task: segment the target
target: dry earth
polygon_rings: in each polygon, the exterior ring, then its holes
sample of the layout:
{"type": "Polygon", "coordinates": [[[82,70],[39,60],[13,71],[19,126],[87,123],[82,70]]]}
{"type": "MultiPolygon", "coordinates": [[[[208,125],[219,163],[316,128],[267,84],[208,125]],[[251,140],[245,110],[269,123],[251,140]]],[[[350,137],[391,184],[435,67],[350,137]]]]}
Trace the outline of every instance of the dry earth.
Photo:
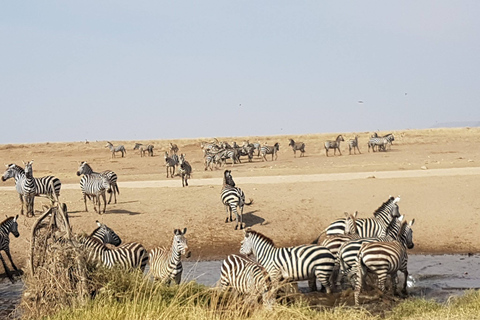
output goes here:
{"type": "MultiPolygon", "coordinates": [[[[344,211],[352,212],[358,209],[360,217],[369,217],[390,195],[401,196],[400,212],[410,219],[415,218],[414,233],[415,246],[414,253],[453,253],[480,252],[478,179],[480,174],[480,129],[474,128],[410,130],[395,133],[396,139],[388,152],[367,153],[366,143],[371,132],[358,133],[362,155],[348,155],[348,143],[342,143],[342,156],[325,157],[324,140],[336,138],[336,134],[318,134],[294,136],[249,137],[251,141],[280,143],[279,160],[264,162],[255,156],[253,163],[244,162],[235,166],[228,165],[238,186],[243,189],[247,197],[254,199],[254,205],[245,208],[244,220],[247,225],[272,238],[278,246],[288,246],[311,242],[335,218],[342,217],[344,211]],[[290,137],[306,143],[306,156],[294,158],[287,141],[290,137]]],[[[234,229],[234,223],[225,223],[225,211],[220,201],[221,179],[224,168],[212,171],[204,171],[200,142],[211,138],[197,139],[136,141],[155,144],[154,157],[140,157],[138,152],[132,150],[135,141],[115,141],[114,145],[125,144],[128,153],[124,159],[119,156],[113,159],[104,141],[28,144],[0,145],[0,161],[6,164],[15,163],[34,159],[34,176],[55,175],[62,180],[61,201],[67,203],[74,232],[90,232],[95,228],[97,219],[111,227],[121,236],[124,242],[140,241],[147,249],[160,245],[170,245],[174,229],[188,227],[187,235],[193,259],[216,259],[238,251],[243,232],[234,229]],[[120,193],[117,204],[108,205],[106,214],[98,215],[89,202],[89,213],[85,211],[76,173],[78,162],[87,160],[97,172],[110,168],[118,174],[120,193]],[[177,143],[181,152],[185,153],[194,170],[190,186],[182,189],[180,178],[166,178],[163,154],[169,147],[169,142],[177,143]]],[[[25,266],[30,229],[35,219],[21,216],[19,220],[20,238],[11,237],[11,249],[14,260],[20,266],[25,266]]],[[[20,203],[12,180],[0,183],[0,213],[10,216],[19,213],[20,203]]],[[[35,205],[38,217],[42,204],[48,203],[47,199],[37,198],[35,205]]],[[[245,137],[218,139],[241,144],[245,137]]],[[[352,137],[353,133],[344,133],[345,141],[352,137]]]]}

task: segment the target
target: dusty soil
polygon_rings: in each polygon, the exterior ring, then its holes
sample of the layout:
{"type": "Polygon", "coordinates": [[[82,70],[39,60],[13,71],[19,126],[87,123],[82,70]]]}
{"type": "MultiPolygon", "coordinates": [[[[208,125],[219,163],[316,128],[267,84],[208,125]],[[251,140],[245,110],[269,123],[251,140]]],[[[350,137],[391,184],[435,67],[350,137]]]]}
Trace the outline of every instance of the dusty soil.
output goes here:
{"type": "MultiPolygon", "coordinates": [[[[480,128],[412,130],[394,133],[396,138],[390,151],[384,152],[368,153],[366,145],[370,132],[358,133],[362,154],[348,155],[348,143],[342,143],[342,156],[325,157],[324,140],[335,138],[337,134],[318,134],[295,136],[249,137],[251,141],[280,143],[279,160],[264,162],[255,156],[253,163],[228,165],[236,182],[255,203],[245,208],[244,223],[272,238],[278,246],[288,246],[311,242],[332,220],[343,216],[344,211],[352,212],[358,209],[360,217],[369,217],[390,195],[401,196],[400,211],[409,220],[415,218],[414,232],[415,248],[412,253],[453,253],[480,252],[479,223],[480,200],[477,195],[480,170],[480,128]],[[290,137],[306,143],[306,156],[294,158],[287,141],[290,137]]],[[[148,249],[161,245],[170,245],[174,228],[188,228],[187,234],[193,259],[216,259],[238,251],[243,232],[234,229],[234,223],[225,223],[225,211],[220,201],[221,180],[224,168],[205,172],[200,142],[212,138],[199,139],[136,141],[114,141],[115,145],[124,144],[128,152],[126,156],[113,158],[104,141],[86,143],[80,142],[0,145],[0,159],[4,164],[33,160],[34,176],[55,175],[62,180],[61,201],[67,203],[74,232],[90,232],[96,227],[95,220],[103,222],[114,229],[125,242],[139,241],[148,249]],[[85,213],[83,201],[76,173],[79,161],[87,160],[96,171],[110,169],[118,173],[120,193],[117,204],[108,204],[106,214],[100,215],[94,212],[92,204],[88,203],[89,211],[85,213]],[[194,169],[189,187],[182,188],[180,177],[166,178],[163,154],[171,142],[177,143],[194,169]],[[132,150],[135,142],[155,144],[154,157],[141,157],[137,151],[132,150]]],[[[35,218],[20,216],[19,221],[20,238],[11,237],[11,253],[18,266],[25,266],[30,230],[35,218]]],[[[12,179],[0,184],[0,213],[9,216],[19,213],[20,203],[12,179]]],[[[37,198],[35,204],[37,217],[41,212],[41,205],[49,203],[46,199],[37,198]]],[[[241,143],[246,137],[218,138],[223,141],[241,143]]],[[[345,141],[352,137],[353,133],[344,133],[345,141]]]]}

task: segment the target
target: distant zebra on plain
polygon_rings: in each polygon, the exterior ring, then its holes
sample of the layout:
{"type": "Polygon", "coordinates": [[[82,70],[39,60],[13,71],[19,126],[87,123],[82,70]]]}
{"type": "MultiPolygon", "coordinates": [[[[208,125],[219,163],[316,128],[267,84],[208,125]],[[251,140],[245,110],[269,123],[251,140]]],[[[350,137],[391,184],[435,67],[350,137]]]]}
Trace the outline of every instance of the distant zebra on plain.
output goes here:
{"type": "Polygon", "coordinates": [[[179,229],[175,229],[174,232],[173,242],[171,248],[161,247],[152,249],[149,254],[149,259],[150,267],[149,272],[153,277],[155,279],[167,284],[168,286],[173,279],[177,285],[180,283],[183,270],[181,259],[181,255],[184,255],[188,259],[191,255],[185,235],[188,229],[184,227],[183,231],[179,229]]]}
{"type": "MultiPolygon", "coordinates": [[[[18,214],[14,217],[9,217],[4,220],[0,225],[0,251],[4,251],[9,259],[12,266],[15,271],[18,271],[18,269],[14,263],[11,256],[10,252],[9,243],[10,245],[9,233],[11,233],[17,238],[19,237],[18,226],[18,214]]],[[[5,272],[12,283],[14,283],[13,277],[3,257],[0,252],[0,258],[2,262],[5,272]]]]}
{"type": "Polygon", "coordinates": [[[274,298],[272,290],[272,286],[270,278],[266,269],[256,262],[244,255],[234,254],[229,254],[222,263],[221,270],[220,285],[223,290],[231,288],[242,294],[246,295],[247,302],[251,299],[257,300],[261,297],[264,306],[271,307],[274,303],[274,298]]]}
{"type": "Polygon", "coordinates": [[[230,170],[225,170],[224,172],[223,187],[221,193],[221,200],[225,207],[227,216],[225,222],[232,222],[232,210],[235,215],[237,223],[236,224],[235,229],[236,231],[240,225],[240,229],[244,229],[243,218],[243,211],[244,205],[250,206],[253,202],[251,198],[249,203],[245,203],[245,194],[240,188],[236,187],[232,177],[230,170]],[[240,215],[237,210],[237,208],[240,208],[240,215]]]}
{"type": "Polygon", "coordinates": [[[397,272],[400,271],[404,274],[404,281],[402,290],[402,294],[407,295],[407,291],[408,269],[407,270],[408,259],[407,248],[414,248],[413,239],[413,235],[411,231],[414,221],[413,220],[407,224],[405,220],[401,227],[400,234],[408,233],[407,241],[398,241],[367,243],[363,244],[358,253],[357,274],[355,285],[355,305],[359,305],[359,295],[361,291],[363,279],[367,272],[375,273],[378,277],[378,286],[381,291],[385,291],[385,284],[387,275],[391,274],[394,294],[396,293],[397,272]],[[410,229],[410,232],[406,229],[410,229]]]}
{"type": "Polygon", "coordinates": [[[271,239],[260,233],[247,228],[245,232],[244,238],[241,244],[240,253],[247,255],[253,254],[256,261],[266,269],[272,281],[274,288],[276,288],[281,280],[290,281],[295,281],[308,280],[310,289],[314,291],[317,289],[315,280],[319,280],[321,284],[325,287],[327,293],[331,293],[331,285],[329,280],[333,270],[335,261],[334,257],[328,249],[317,245],[304,245],[280,248],[276,247],[271,239]]]}
{"type": "Polygon", "coordinates": [[[103,213],[105,213],[107,204],[105,192],[111,193],[112,189],[109,180],[106,175],[98,174],[82,174],[81,171],[77,171],[77,176],[83,175],[82,176],[80,182],[80,186],[82,191],[85,207],[85,211],[88,212],[87,203],[87,197],[93,201],[94,205],[94,209],[97,213],[101,214],[101,199],[103,199],[104,203],[103,213]],[[98,211],[97,209],[96,205],[98,205],[98,211]]]}
{"type": "Polygon", "coordinates": [[[361,153],[358,146],[358,137],[356,134],[354,138],[349,140],[348,142],[349,148],[349,155],[351,155],[352,148],[354,152],[355,155],[356,153],[357,149],[360,155],[361,153]]]}
{"type": "Polygon", "coordinates": [[[267,154],[271,154],[272,156],[272,162],[274,159],[274,155],[276,161],[278,156],[277,153],[279,150],[279,144],[278,142],[274,144],[274,146],[270,146],[266,145],[260,147],[260,153],[263,159],[263,161],[267,161],[266,156],[267,154]]]}
{"type": "Polygon", "coordinates": [[[154,146],[150,144],[146,145],[139,143],[135,143],[133,150],[139,150],[140,152],[141,157],[144,157],[146,151],[148,156],[153,157],[153,152],[154,146]]]}
{"type": "Polygon", "coordinates": [[[388,144],[388,140],[386,138],[380,137],[372,137],[374,138],[370,138],[367,145],[368,147],[368,152],[370,152],[370,147],[374,153],[376,150],[374,149],[378,148],[378,151],[386,151],[386,148],[388,144]]]}
{"type": "Polygon", "coordinates": [[[116,195],[119,194],[119,190],[117,182],[118,178],[117,174],[113,171],[109,170],[107,170],[100,172],[94,172],[91,166],[85,161],[79,163],[79,167],[77,171],[77,176],[79,176],[83,174],[86,175],[101,175],[105,176],[108,180],[111,187],[112,193],[111,191],[108,203],[109,204],[110,204],[112,199],[112,194],[114,197],[114,203],[117,203],[116,195]]]}
{"type": "Polygon", "coordinates": [[[179,160],[177,155],[173,153],[171,156],[169,156],[167,151],[165,151],[164,157],[165,161],[166,171],[166,177],[168,178],[170,172],[170,177],[173,178],[175,173],[175,169],[178,164],[179,164],[179,160]]]}
{"type": "Polygon", "coordinates": [[[123,158],[126,153],[126,150],[124,146],[123,145],[113,146],[113,144],[111,142],[107,141],[107,143],[105,147],[108,147],[112,154],[112,156],[110,157],[115,158],[116,156],[116,152],[121,152],[123,158]]]}
{"type": "Polygon", "coordinates": [[[336,150],[338,150],[340,155],[341,155],[340,144],[341,141],[344,141],[344,139],[342,135],[338,135],[335,141],[333,141],[329,140],[324,143],[324,146],[326,151],[326,155],[328,158],[328,153],[329,149],[334,149],[334,155],[336,155],[336,150]]]}
{"type": "Polygon", "coordinates": [[[180,167],[179,170],[179,175],[181,176],[182,180],[182,187],[187,186],[188,186],[188,180],[190,177],[192,172],[192,168],[188,161],[185,160],[185,154],[181,154],[179,160],[180,167]]]}
{"type": "Polygon", "coordinates": [[[177,144],[170,143],[170,152],[173,154],[177,154],[177,153],[179,150],[178,146],[177,145],[177,144]]]}
{"type": "Polygon", "coordinates": [[[296,142],[292,139],[289,139],[289,143],[288,145],[292,147],[294,154],[295,159],[296,157],[296,151],[298,150],[301,152],[300,157],[303,157],[305,152],[305,144],[302,142],[296,142]]]}

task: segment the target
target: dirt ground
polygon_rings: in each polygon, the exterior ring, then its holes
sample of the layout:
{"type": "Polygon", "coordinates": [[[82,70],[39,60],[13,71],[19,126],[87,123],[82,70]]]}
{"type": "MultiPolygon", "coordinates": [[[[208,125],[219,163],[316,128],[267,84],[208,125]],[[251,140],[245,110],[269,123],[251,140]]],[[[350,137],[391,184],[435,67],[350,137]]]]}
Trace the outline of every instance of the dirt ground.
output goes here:
{"type": "MultiPolygon", "coordinates": [[[[349,155],[347,141],[354,133],[343,133],[346,141],[341,145],[342,155],[326,157],[323,142],[335,138],[338,134],[317,134],[294,136],[248,137],[252,141],[271,144],[280,142],[279,160],[264,162],[256,156],[251,164],[246,161],[233,166],[227,164],[237,184],[255,204],[245,208],[244,219],[246,225],[268,236],[279,246],[289,246],[312,242],[330,222],[348,212],[358,211],[360,217],[368,217],[391,195],[401,197],[400,212],[409,220],[415,218],[414,233],[415,253],[480,253],[478,180],[480,173],[480,128],[459,128],[448,129],[408,130],[395,133],[394,145],[386,152],[367,152],[366,144],[372,132],[358,132],[361,154],[349,155]],[[295,158],[288,144],[288,137],[306,143],[306,156],[295,158]]],[[[96,226],[96,220],[106,223],[120,235],[124,243],[136,241],[141,243],[148,249],[161,245],[171,245],[174,228],[188,228],[187,236],[194,260],[219,259],[230,253],[238,252],[244,232],[234,229],[235,223],[225,223],[225,210],[220,200],[221,180],[225,168],[205,171],[200,143],[213,138],[137,141],[112,141],[114,145],[125,144],[127,156],[112,158],[103,141],[0,145],[0,159],[4,164],[15,163],[23,166],[22,161],[34,160],[34,176],[54,175],[62,180],[61,200],[67,204],[74,231],[90,233],[96,226]],[[95,171],[112,170],[117,173],[120,191],[117,204],[108,204],[106,214],[100,215],[94,212],[91,202],[86,213],[76,173],[79,161],[88,161],[95,171]],[[192,165],[193,172],[189,187],[181,188],[181,178],[167,178],[163,155],[170,142],[176,143],[192,165]],[[132,151],[135,142],[150,143],[155,146],[154,157],[140,157],[139,151],[132,151]]],[[[25,266],[30,230],[35,218],[20,216],[19,221],[20,238],[10,236],[12,257],[18,266],[25,266]]],[[[12,179],[0,184],[0,214],[10,216],[20,213],[20,204],[12,179]]],[[[35,207],[37,217],[41,212],[41,205],[49,202],[45,199],[36,197],[35,207]]],[[[217,138],[222,141],[241,143],[247,137],[217,138]]]]}

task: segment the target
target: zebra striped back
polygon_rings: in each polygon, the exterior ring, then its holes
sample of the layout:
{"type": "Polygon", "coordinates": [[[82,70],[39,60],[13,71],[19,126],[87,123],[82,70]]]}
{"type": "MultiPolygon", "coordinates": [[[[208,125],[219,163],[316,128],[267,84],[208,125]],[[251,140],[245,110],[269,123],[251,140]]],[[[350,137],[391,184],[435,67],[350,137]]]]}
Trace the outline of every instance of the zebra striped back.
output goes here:
{"type": "Polygon", "coordinates": [[[113,144],[111,142],[107,141],[107,143],[105,147],[108,147],[112,154],[112,158],[114,158],[116,153],[117,152],[121,152],[123,158],[125,153],[126,155],[126,150],[124,146],[123,145],[113,146],[113,144]]]}
{"type": "Polygon", "coordinates": [[[344,139],[342,135],[338,135],[335,141],[333,141],[329,140],[324,143],[324,145],[326,152],[326,156],[328,156],[328,153],[329,149],[334,149],[334,155],[336,154],[336,150],[338,150],[340,155],[341,155],[340,144],[341,141],[344,141],[344,139]]]}
{"type": "Polygon", "coordinates": [[[266,269],[256,262],[244,255],[230,254],[222,261],[221,271],[220,284],[223,289],[228,288],[232,288],[242,294],[253,297],[255,299],[261,296],[264,305],[269,307],[273,305],[274,300],[272,294],[269,294],[272,288],[271,280],[266,269]]]}
{"type": "Polygon", "coordinates": [[[260,153],[263,159],[263,161],[267,161],[266,156],[267,154],[271,154],[272,156],[272,162],[274,159],[274,155],[276,161],[278,156],[277,153],[279,150],[279,144],[278,142],[274,144],[274,146],[270,146],[266,145],[260,147],[260,153]]]}
{"type": "Polygon", "coordinates": [[[164,247],[159,247],[151,250],[149,254],[150,267],[149,272],[155,279],[169,285],[171,280],[174,280],[176,284],[180,284],[183,268],[181,261],[181,254],[186,255],[187,259],[192,254],[189,250],[186,237],[187,228],[184,228],[183,231],[179,229],[175,229],[174,232],[173,242],[170,250],[164,247]]]}
{"type": "Polygon", "coordinates": [[[289,146],[291,146],[294,153],[294,157],[296,157],[296,152],[297,150],[301,151],[300,157],[303,157],[305,152],[305,144],[302,142],[296,142],[292,139],[289,139],[289,146]]]}
{"type": "Polygon", "coordinates": [[[104,244],[111,244],[115,246],[119,246],[120,245],[122,241],[120,237],[110,228],[104,224],[101,223],[97,220],[96,222],[98,226],[89,236],[93,238],[104,244]]]}
{"type": "Polygon", "coordinates": [[[282,248],[277,248],[271,239],[258,232],[252,230],[249,228],[245,231],[245,235],[240,248],[240,253],[247,255],[253,254],[258,262],[265,268],[274,282],[278,281],[282,278],[288,281],[294,281],[309,280],[310,288],[316,291],[315,279],[319,280],[326,289],[329,294],[331,291],[329,279],[333,270],[335,261],[334,257],[330,251],[322,246],[314,245],[302,245],[294,247],[282,248]]]}

